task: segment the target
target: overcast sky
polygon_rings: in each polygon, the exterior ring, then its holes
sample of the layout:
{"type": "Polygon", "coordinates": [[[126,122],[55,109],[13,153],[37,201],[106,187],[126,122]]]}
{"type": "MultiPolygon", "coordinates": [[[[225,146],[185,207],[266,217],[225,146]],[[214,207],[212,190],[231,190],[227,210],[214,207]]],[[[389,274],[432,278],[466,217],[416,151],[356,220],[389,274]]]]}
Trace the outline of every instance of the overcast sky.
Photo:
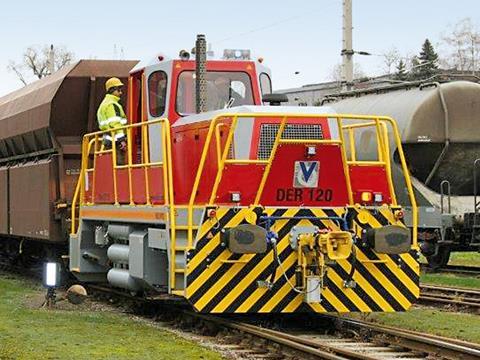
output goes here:
{"type": "MultiPolygon", "coordinates": [[[[109,59],[148,59],[160,51],[171,57],[177,56],[180,49],[192,49],[197,33],[204,33],[217,56],[221,56],[224,48],[249,48],[254,57],[263,57],[273,73],[274,89],[281,89],[330,80],[332,69],[340,60],[342,33],[342,0],[252,1],[187,0],[179,1],[152,0],[120,1],[83,0],[74,2],[54,0],[41,2],[23,1],[3,1],[0,16],[0,40],[2,44],[0,54],[0,96],[23,86],[7,68],[9,60],[20,61],[22,53],[28,46],[45,44],[64,45],[75,54],[76,59],[86,58],[109,59]]],[[[397,1],[375,0],[353,0],[353,49],[380,55],[395,46],[404,55],[418,53],[425,38],[429,38],[435,46],[443,34],[464,17],[470,17],[477,28],[480,24],[480,2],[476,0],[407,0],[397,1]]],[[[354,59],[368,75],[382,74],[382,56],[358,56],[354,59]]]]}

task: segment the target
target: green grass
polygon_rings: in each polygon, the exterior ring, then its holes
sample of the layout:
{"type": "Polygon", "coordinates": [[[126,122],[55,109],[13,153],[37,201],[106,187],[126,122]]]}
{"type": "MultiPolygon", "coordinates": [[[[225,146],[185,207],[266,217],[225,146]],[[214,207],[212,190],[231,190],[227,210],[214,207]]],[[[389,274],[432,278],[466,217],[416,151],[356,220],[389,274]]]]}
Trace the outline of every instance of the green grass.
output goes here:
{"type": "MultiPolygon", "coordinates": [[[[480,288],[480,278],[446,273],[421,273],[421,282],[431,284],[441,285],[457,287],[480,288]]],[[[451,254],[449,264],[469,266],[480,266],[480,253],[474,252],[457,252],[451,254]]],[[[426,263],[426,259],[422,256],[420,262],[426,263]]]]}
{"type": "Polygon", "coordinates": [[[451,253],[449,263],[447,264],[454,265],[477,266],[480,266],[480,253],[478,252],[453,252],[455,253],[451,253]]]}
{"type": "Polygon", "coordinates": [[[25,305],[32,296],[38,297],[42,290],[28,282],[7,278],[0,273],[0,360],[43,359],[207,359],[221,359],[220,355],[148,324],[133,320],[126,316],[115,312],[82,310],[74,311],[38,309],[25,305]]]}
{"type": "MultiPolygon", "coordinates": [[[[480,252],[452,252],[448,264],[451,265],[476,266],[480,266],[480,252]]],[[[421,263],[427,263],[426,258],[421,254],[419,261],[421,263]]]]}
{"type": "Polygon", "coordinates": [[[447,337],[459,339],[476,343],[480,343],[480,316],[472,314],[458,313],[442,311],[434,309],[413,309],[407,312],[387,313],[373,313],[368,316],[368,320],[391,326],[409,329],[416,331],[429,333],[447,337]]]}
{"type": "Polygon", "coordinates": [[[420,279],[421,283],[429,284],[442,285],[456,287],[463,287],[480,289],[480,278],[461,276],[445,273],[435,273],[429,274],[422,273],[420,279]]]}

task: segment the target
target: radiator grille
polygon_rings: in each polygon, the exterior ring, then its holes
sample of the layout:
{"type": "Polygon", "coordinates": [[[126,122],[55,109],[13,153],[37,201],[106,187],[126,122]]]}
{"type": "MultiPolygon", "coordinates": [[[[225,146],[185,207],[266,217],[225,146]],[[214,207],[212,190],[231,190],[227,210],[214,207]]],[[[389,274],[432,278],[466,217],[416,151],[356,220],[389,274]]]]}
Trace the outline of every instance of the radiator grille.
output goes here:
{"type": "MultiPolygon", "coordinates": [[[[321,124],[287,124],[282,135],[282,139],[300,139],[319,140],[323,139],[323,132],[321,124]]],[[[269,157],[275,141],[276,136],[280,126],[280,124],[262,124],[260,131],[260,138],[258,150],[258,159],[263,160],[267,160],[269,157]]]]}

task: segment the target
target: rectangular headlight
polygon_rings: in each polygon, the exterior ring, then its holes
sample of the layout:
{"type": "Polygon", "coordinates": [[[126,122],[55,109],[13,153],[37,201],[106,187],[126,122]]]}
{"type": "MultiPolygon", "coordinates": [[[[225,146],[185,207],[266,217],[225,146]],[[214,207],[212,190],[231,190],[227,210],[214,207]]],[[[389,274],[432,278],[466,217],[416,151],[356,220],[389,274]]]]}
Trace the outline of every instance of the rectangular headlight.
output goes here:
{"type": "Polygon", "coordinates": [[[231,201],[234,202],[239,203],[241,200],[241,194],[238,192],[232,192],[231,195],[231,201]]]}
{"type": "Polygon", "coordinates": [[[55,287],[59,286],[60,271],[60,267],[58,263],[48,262],[50,263],[45,263],[44,268],[44,286],[49,287],[55,287]]]}

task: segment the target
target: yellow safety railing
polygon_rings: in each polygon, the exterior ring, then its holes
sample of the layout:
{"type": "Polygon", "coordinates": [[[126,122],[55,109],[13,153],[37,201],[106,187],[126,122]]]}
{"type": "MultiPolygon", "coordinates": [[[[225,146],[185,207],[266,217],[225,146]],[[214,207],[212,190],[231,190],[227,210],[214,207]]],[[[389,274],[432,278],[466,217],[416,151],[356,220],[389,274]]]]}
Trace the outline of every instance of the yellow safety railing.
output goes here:
{"type": "Polygon", "coordinates": [[[378,122],[372,122],[356,124],[351,124],[342,126],[342,131],[348,131],[350,158],[346,160],[348,165],[358,165],[381,166],[385,168],[387,176],[387,180],[392,202],[392,205],[397,205],[396,196],[392,179],[390,155],[390,141],[389,141],[387,125],[379,119],[378,122]],[[372,127],[374,125],[377,144],[377,151],[378,161],[358,161],[356,157],[356,144],[354,132],[358,129],[363,129],[367,127],[372,127]]]}
{"type": "Polygon", "coordinates": [[[117,170],[126,169],[128,173],[129,183],[129,206],[137,206],[134,200],[132,174],[132,170],[136,168],[144,169],[145,173],[145,187],[146,203],[137,205],[148,205],[152,206],[151,195],[149,189],[149,179],[148,169],[154,167],[161,167],[163,172],[163,189],[164,203],[156,206],[170,206],[170,226],[174,228],[174,213],[173,190],[170,129],[169,119],[163,118],[128,125],[115,129],[86,134],[83,138],[82,145],[82,157],[80,174],[72,201],[71,216],[71,233],[75,234],[77,229],[76,218],[77,205],[94,205],[96,165],[98,155],[108,154],[112,154],[113,185],[114,205],[120,205],[119,202],[117,178],[117,170]],[[118,164],[116,147],[118,145],[113,140],[111,148],[105,149],[103,142],[103,136],[106,135],[114,136],[119,130],[123,130],[126,134],[127,139],[126,164],[118,164]],[[159,137],[162,147],[162,160],[154,162],[150,161],[150,152],[148,139],[152,126],[159,126],[159,137]],[[140,162],[134,164],[132,151],[133,147],[133,130],[138,128],[138,132],[142,139],[141,144],[141,152],[142,158],[140,162]],[[92,173],[92,188],[91,192],[92,196],[91,202],[84,202],[85,196],[85,181],[89,173],[92,173]],[[92,156],[93,154],[93,165],[89,166],[92,156]]]}
{"type": "MultiPolygon", "coordinates": [[[[97,156],[103,154],[112,154],[112,161],[114,193],[114,205],[119,206],[117,180],[116,172],[121,169],[127,169],[129,182],[129,206],[168,206],[171,244],[171,258],[175,259],[176,243],[176,222],[173,187],[171,136],[170,125],[168,119],[162,118],[129,125],[113,130],[101,131],[85,135],[82,144],[82,158],[80,174],[72,201],[71,216],[71,234],[76,234],[77,230],[77,204],[84,206],[94,205],[96,167],[97,156]],[[162,167],[163,175],[163,187],[164,203],[156,205],[152,203],[151,198],[148,169],[153,167],[162,167]],[[117,164],[116,144],[112,141],[112,149],[105,149],[103,143],[103,137],[106,133],[113,137],[118,130],[122,130],[126,133],[127,141],[126,164],[117,164]],[[141,168],[145,171],[145,188],[146,204],[136,204],[134,200],[132,170],[141,168]],[[151,131],[155,126],[159,126],[162,149],[162,161],[151,162],[149,138],[151,131]],[[141,162],[133,163],[133,130],[137,130],[137,136],[141,136],[141,162]],[[85,181],[89,173],[92,173],[92,197],[91,202],[85,204],[85,181]],[[88,165],[93,154],[93,166],[88,165]]],[[[171,288],[175,289],[175,280],[176,264],[173,260],[170,264],[171,288]]]]}
{"type": "MultiPolygon", "coordinates": [[[[354,204],[349,172],[349,165],[377,165],[385,167],[390,191],[392,195],[392,203],[396,203],[394,188],[390,166],[390,148],[388,128],[391,128],[391,136],[397,149],[412,209],[413,223],[413,246],[417,249],[417,208],[397,126],[394,120],[388,117],[377,117],[358,115],[320,114],[249,113],[237,114],[223,113],[211,120],[188,203],[181,206],[174,206],[173,187],[171,141],[170,125],[168,119],[160,119],[128,125],[121,128],[127,134],[127,164],[117,164],[116,145],[113,141],[112,149],[105,149],[102,144],[103,134],[109,134],[113,137],[119,129],[95,132],[84,136],[82,144],[82,159],[80,175],[72,202],[71,216],[72,222],[71,231],[74,235],[77,230],[76,217],[77,205],[87,206],[95,204],[93,196],[90,203],[84,203],[85,195],[85,180],[90,172],[95,177],[95,167],[98,155],[112,153],[112,166],[114,173],[114,204],[119,205],[116,172],[120,169],[127,169],[129,180],[129,206],[156,206],[151,203],[148,173],[148,168],[162,165],[164,180],[164,203],[157,206],[169,206],[169,224],[171,232],[171,258],[175,259],[175,254],[180,248],[176,246],[176,230],[187,230],[187,243],[183,250],[192,249],[194,228],[193,219],[195,209],[215,204],[216,196],[226,164],[253,164],[265,166],[258,190],[253,205],[259,205],[279,144],[319,144],[340,147],[344,173],[347,185],[349,204],[354,204]],[[234,133],[239,122],[246,118],[261,118],[278,119],[278,129],[268,159],[235,159],[231,150],[234,142],[234,133]],[[320,139],[284,138],[284,133],[288,125],[292,123],[299,124],[295,120],[306,119],[328,119],[330,127],[334,124],[338,130],[338,134],[331,128],[331,133],[338,135],[336,139],[320,139]],[[376,130],[378,161],[357,161],[355,146],[355,129],[370,127],[376,130]],[[208,204],[195,204],[196,197],[205,168],[207,158],[211,145],[216,147],[218,167],[208,204]],[[143,168],[145,172],[145,180],[146,204],[136,204],[133,197],[132,172],[133,168],[143,168]],[[151,162],[149,139],[153,124],[159,127],[163,156],[162,161],[151,162]],[[141,147],[142,158],[140,163],[132,163],[133,131],[142,136],[141,147]],[[175,209],[187,209],[187,225],[176,226],[175,209]],[[226,128],[226,139],[223,145],[219,135],[222,128],[226,128]],[[347,151],[344,131],[347,132],[348,147],[347,151]],[[93,166],[88,166],[93,157],[93,166]]],[[[175,287],[175,261],[171,261],[170,282],[173,290],[175,287]]],[[[95,193],[93,180],[92,185],[92,197],[95,193]]]]}
{"type": "Polygon", "coordinates": [[[417,208],[412,186],[396,122],[392,118],[361,115],[327,114],[311,114],[255,113],[223,113],[212,119],[209,128],[192,189],[188,205],[188,248],[193,246],[193,214],[197,192],[199,188],[209,150],[214,136],[218,163],[218,168],[208,205],[214,205],[218,189],[226,164],[249,164],[266,165],[253,205],[258,205],[264,189],[279,145],[292,143],[317,144],[340,146],[344,173],[346,179],[349,204],[353,206],[353,197],[349,173],[349,165],[378,165],[386,168],[387,179],[392,199],[392,204],[396,205],[396,200],[390,165],[389,140],[387,126],[392,129],[392,134],[398,153],[412,209],[413,223],[413,246],[417,248],[417,208]],[[280,123],[268,160],[250,159],[228,159],[238,121],[243,118],[278,118],[280,123]],[[300,119],[335,119],[338,130],[338,139],[284,139],[283,136],[286,126],[290,123],[300,119]],[[357,161],[356,156],[354,134],[354,129],[372,127],[376,131],[378,161],[357,161]],[[219,132],[229,117],[231,122],[222,152],[219,132]],[[347,150],[345,144],[344,131],[348,131],[350,159],[347,159],[347,150]]]}

